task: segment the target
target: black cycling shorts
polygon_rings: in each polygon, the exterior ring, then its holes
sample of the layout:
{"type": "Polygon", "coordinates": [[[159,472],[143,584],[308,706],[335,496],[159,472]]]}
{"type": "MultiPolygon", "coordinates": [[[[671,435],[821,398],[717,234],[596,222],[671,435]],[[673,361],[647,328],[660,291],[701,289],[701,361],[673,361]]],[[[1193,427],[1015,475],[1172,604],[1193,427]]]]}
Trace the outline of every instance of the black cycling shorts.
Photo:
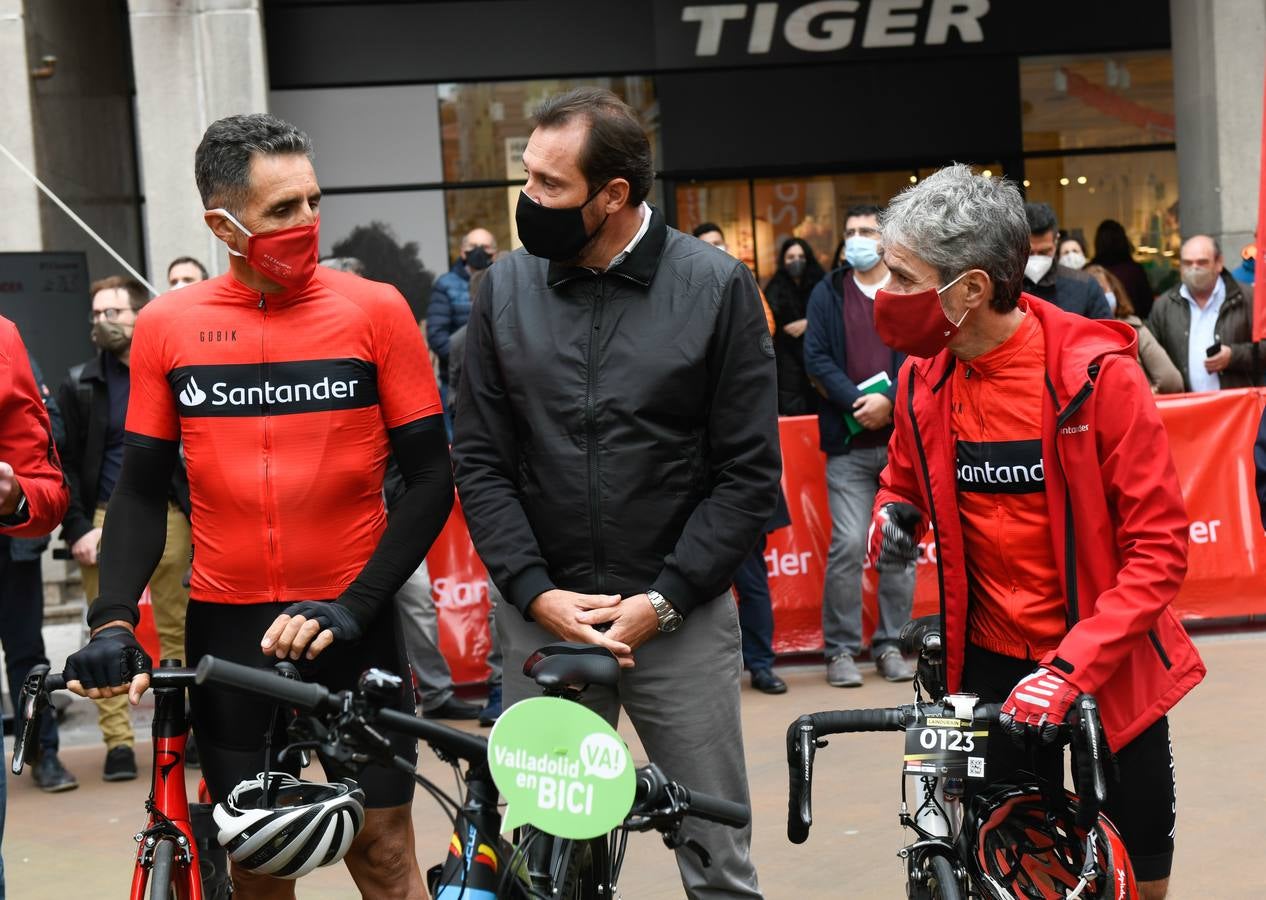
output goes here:
{"type": "MultiPolygon", "coordinates": [[[[1104,811],[1122,835],[1137,881],[1153,881],[1169,878],[1172,863],[1176,814],[1176,780],[1167,716],[1163,716],[1125,746],[1114,753],[1105,771],[1108,793],[1104,811]]],[[[1016,783],[1018,772],[1037,773],[1049,782],[1064,783],[1063,750],[1059,747],[1041,748],[1035,757],[1015,744],[1009,735],[994,727],[990,734],[986,758],[987,782],[992,783],[1016,783]]],[[[1006,699],[1019,680],[1039,667],[1039,662],[1006,657],[969,644],[966,652],[963,685],[964,691],[978,695],[983,702],[998,703],[1006,699]]]]}
{"type": "MultiPolygon", "coordinates": [[[[191,721],[200,754],[203,776],[214,800],[223,801],[237,784],[264,771],[265,730],[272,728],[273,771],[299,772],[297,759],[278,764],[275,758],[288,740],[274,705],[228,688],[206,685],[190,688],[191,721]]],[[[186,648],[191,666],[206,654],[253,667],[269,668],[279,660],[261,653],[260,642],[266,630],[289,603],[235,604],[189,601],[186,622],[186,648]]],[[[294,661],[304,680],[322,684],[332,690],[353,688],[362,672],[373,666],[406,676],[397,708],[413,715],[412,692],[393,605],[386,606],[361,641],[351,644],[337,640],[314,660],[294,661]]],[[[372,763],[358,773],[338,772],[334,764],[321,760],[329,778],[352,777],[365,791],[367,808],[390,808],[411,802],[415,784],[406,772],[372,763]]],[[[417,763],[417,740],[406,736],[390,735],[396,754],[417,763]]]]}

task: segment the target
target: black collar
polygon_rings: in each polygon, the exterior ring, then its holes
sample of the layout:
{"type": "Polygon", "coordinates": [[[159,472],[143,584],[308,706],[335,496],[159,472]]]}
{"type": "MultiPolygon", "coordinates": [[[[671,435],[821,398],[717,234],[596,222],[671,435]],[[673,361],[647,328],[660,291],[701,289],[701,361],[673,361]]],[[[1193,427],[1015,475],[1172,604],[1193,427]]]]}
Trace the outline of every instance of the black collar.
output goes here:
{"type": "Polygon", "coordinates": [[[547,273],[547,285],[552,289],[579,278],[592,277],[596,274],[620,276],[644,287],[649,286],[657,269],[667,238],[667,226],[662,213],[656,207],[649,207],[651,218],[647,231],[632,251],[620,264],[601,273],[595,273],[592,269],[550,262],[547,273]]]}

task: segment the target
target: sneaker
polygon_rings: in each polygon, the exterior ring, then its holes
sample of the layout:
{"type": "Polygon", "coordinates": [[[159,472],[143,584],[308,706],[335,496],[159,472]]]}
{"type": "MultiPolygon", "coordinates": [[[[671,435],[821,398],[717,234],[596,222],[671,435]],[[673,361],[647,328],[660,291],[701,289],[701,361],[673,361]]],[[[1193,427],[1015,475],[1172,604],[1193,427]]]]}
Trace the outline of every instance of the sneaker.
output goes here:
{"type": "Polygon", "coordinates": [[[490,688],[486,704],[479,714],[479,724],[484,727],[490,727],[497,721],[503,710],[502,699],[502,689],[500,685],[495,685],[490,688]]]}
{"type": "Polygon", "coordinates": [[[66,770],[60,761],[56,752],[44,752],[35,766],[33,772],[33,778],[37,786],[45,792],[54,793],[72,790],[78,787],[78,783],[74,776],[66,770]]]}
{"type": "Polygon", "coordinates": [[[132,780],[136,779],[138,775],[136,759],[132,747],[125,745],[121,745],[108,750],[103,767],[103,780],[108,782],[132,780]]]}
{"type": "Polygon", "coordinates": [[[186,744],[185,759],[185,764],[187,769],[200,769],[200,753],[192,731],[188,736],[186,744]]]}
{"type": "Polygon", "coordinates": [[[788,689],[786,683],[769,669],[759,669],[751,672],[751,684],[754,689],[767,694],[781,694],[786,693],[788,689]]]}
{"type": "Polygon", "coordinates": [[[832,686],[839,687],[860,687],[863,683],[863,677],[852,656],[846,653],[842,653],[835,656],[829,657],[827,661],[827,683],[832,686]]]}
{"type": "Polygon", "coordinates": [[[914,680],[915,672],[914,668],[906,662],[897,648],[893,647],[888,647],[880,652],[876,660],[876,669],[885,680],[892,682],[902,682],[914,680]]]}
{"type": "Polygon", "coordinates": [[[431,710],[423,710],[423,717],[427,719],[472,720],[479,718],[481,711],[479,706],[465,702],[454,696],[450,696],[443,704],[431,710]]]}

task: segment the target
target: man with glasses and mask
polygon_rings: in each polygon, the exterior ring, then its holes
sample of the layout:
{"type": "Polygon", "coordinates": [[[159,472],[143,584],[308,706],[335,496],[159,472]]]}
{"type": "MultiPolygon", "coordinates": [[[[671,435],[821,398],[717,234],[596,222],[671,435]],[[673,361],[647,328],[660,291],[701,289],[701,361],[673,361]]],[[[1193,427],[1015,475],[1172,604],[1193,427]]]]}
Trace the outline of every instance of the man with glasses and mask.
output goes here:
{"type": "Polygon", "coordinates": [[[1172,859],[1176,801],[1167,711],[1203,678],[1205,666],[1170,606],[1186,573],[1188,521],[1164,429],[1136,355],[1136,333],[1126,322],[1087,320],[1021,291],[1030,233],[1020,192],[1010,181],[981,177],[960,164],[942,170],[896,196],[883,216],[884,257],[892,278],[876,297],[875,322],[883,339],[910,356],[900,371],[893,433],[871,532],[870,558],[882,571],[913,566],[921,537],[934,529],[948,687],[1002,705],[1000,731],[987,742],[985,776],[989,784],[1010,781],[1021,768],[1059,786],[1063,780],[1063,758],[1056,739],[1081,692],[1096,696],[1112,757],[1105,809],[1124,839],[1144,900],[1164,898],[1172,859]]]}
{"type": "MultiPolygon", "coordinates": [[[[229,273],[160,297],[139,314],[130,351],[131,386],[120,469],[103,531],[101,588],[89,611],[92,640],[66,661],[68,687],[94,698],[128,693],[133,704],[149,686],[148,661],[136,642],[137,600],[162,553],[167,486],[183,447],[193,504],[193,563],[185,642],[191,661],[208,654],[263,669],[284,658],[295,660],[304,676],[336,690],[351,688],[367,668],[406,671],[393,597],[421,561],[446,520],[453,498],[451,468],[437,391],[420,331],[404,299],[394,288],[318,265],[320,191],[306,134],[270,115],[240,115],[218,120],[208,128],[196,152],[194,167],[207,225],[229,252],[229,273]],[[389,453],[400,469],[405,488],[387,520],[381,487],[389,453]]],[[[355,777],[365,795],[365,822],[344,859],[363,897],[425,897],[409,814],[414,785],[411,774],[371,764],[355,777]]],[[[191,718],[209,791],[217,802],[266,767],[297,774],[296,758],[264,760],[265,735],[279,723],[273,705],[205,684],[190,689],[191,718]]],[[[232,864],[235,898],[293,898],[295,883],[232,864]]],[[[394,752],[415,761],[417,741],[399,737],[394,752]]],[[[407,681],[398,693],[398,709],[414,712],[407,681]]],[[[274,755],[287,743],[283,732],[270,737],[274,755]]],[[[337,763],[325,760],[328,777],[339,777],[337,763]]]]}
{"type": "MultiPolygon", "coordinates": [[[[60,534],[79,566],[85,595],[90,602],[98,595],[100,579],[99,552],[107,505],[118,482],[124,454],[125,428],[131,382],[132,339],[139,311],[150,302],[149,293],[138,281],[122,276],[111,276],[92,284],[91,337],[98,350],[94,357],[71,368],[59,392],[59,403],[67,426],[61,453],[70,489],[70,501],[60,534]]],[[[149,582],[152,610],[163,656],[183,659],[185,617],[188,595],[183,579],[190,557],[189,493],[183,465],[178,459],[167,487],[164,512],[164,537],[161,554],[149,582]]],[[[98,720],[107,751],[102,776],[105,781],[132,780],[138,775],[134,750],[135,736],[129,717],[127,698],[121,695],[96,700],[98,720]]],[[[196,748],[189,756],[196,760],[196,748]]]]}
{"type": "Polygon", "coordinates": [[[1206,235],[1196,235],[1185,241],[1180,250],[1181,282],[1156,299],[1149,317],[1148,326],[1183,376],[1185,389],[1191,393],[1263,385],[1266,374],[1266,341],[1252,341],[1254,291],[1233,278],[1225,268],[1221,250],[1216,240],[1206,235]]]}
{"type": "MultiPolygon", "coordinates": [[[[455,473],[474,544],[504,598],[495,617],[505,662],[503,694],[506,707],[540,692],[520,670],[527,655],[544,644],[566,639],[604,647],[620,660],[622,674],[615,688],[590,687],[584,701],[612,722],[627,711],[650,758],[671,778],[704,792],[748,803],[740,711],[740,629],[729,585],[776,507],[780,470],[773,349],[752,276],[741,262],[667,226],[663,214],[646,203],[654,175],[649,141],[634,111],[609,91],[585,87],[548,99],[538,110],[524,157],[528,177],[515,214],[523,248],[499,260],[486,275],[471,312],[454,444],[455,473]]],[[[685,893],[689,898],[761,897],[749,854],[750,828],[735,830],[694,820],[681,829],[712,856],[709,868],[685,846],[676,853],[685,893]]]]}
{"type": "MultiPolygon", "coordinates": [[[[905,356],[885,344],[874,328],[875,293],[887,284],[890,275],[882,259],[877,206],[859,205],[847,210],[843,240],[846,265],[827,274],[809,297],[804,348],[806,370],[823,395],[819,410],[820,447],[827,456],[828,496],[832,522],[831,541],[823,587],[822,616],[828,683],[837,687],[861,687],[864,680],[854,658],[862,651],[862,582],[866,533],[881,471],[886,464],[898,370],[905,356]],[[863,392],[858,386],[885,375],[889,384],[881,390],[863,392]],[[860,427],[850,429],[848,419],[860,427]]],[[[871,643],[877,672],[888,681],[910,681],[915,673],[901,655],[898,644],[899,631],[909,619],[913,601],[914,573],[900,570],[883,573],[878,582],[878,622],[871,643]]]]}

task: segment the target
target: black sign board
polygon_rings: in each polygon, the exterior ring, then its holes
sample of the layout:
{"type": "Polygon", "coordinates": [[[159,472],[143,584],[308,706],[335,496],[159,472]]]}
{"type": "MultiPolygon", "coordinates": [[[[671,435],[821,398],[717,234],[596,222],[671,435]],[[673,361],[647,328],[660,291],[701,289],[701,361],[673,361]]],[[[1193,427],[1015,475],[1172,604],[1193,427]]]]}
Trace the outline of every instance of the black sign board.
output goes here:
{"type": "Polygon", "coordinates": [[[90,337],[89,315],[91,306],[86,255],[82,252],[18,252],[0,254],[0,314],[16,323],[25,344],[41,368],[47,385],[55,391],[70,367],[87,359],[95,352],[90,337]]]}

